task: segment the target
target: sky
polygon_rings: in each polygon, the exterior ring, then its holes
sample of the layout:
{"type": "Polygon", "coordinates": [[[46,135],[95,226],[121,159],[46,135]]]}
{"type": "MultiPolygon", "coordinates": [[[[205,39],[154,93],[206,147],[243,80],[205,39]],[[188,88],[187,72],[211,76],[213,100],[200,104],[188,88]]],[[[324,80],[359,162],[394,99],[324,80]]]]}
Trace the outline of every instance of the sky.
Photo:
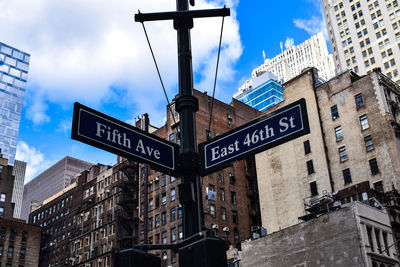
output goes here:
{"type": "MultiPolygon", "coordinates": [[[[160,127],[165,123],[166,102],[141,23],[134,22],[134,16],[140,9],[141,13],[171,11],[176,9],[176,0],[109,0],[14,0],[0,2],[0,41],[31,54],[26,93],[19,134],[16,159],[27,162],[25,184],[65,156],[70,156],[93,163],[114,165],[117,159],[115,155],[70,139],[71,131],[73,104],[79,102],[125,122],[132,123],[143,113],[149,113],[151,124],[160,127]]],[[[280,44],[289,37],[294,38],[295,46],[321,31],[326,33],[319,0],[254,1],[236,0],[197,0],[194,9],[220,8],[225,5],[231,9],[231,16],[225,19],[215,98],[230,104],[233,95],[246,79],[250,79],[252,70],[263,63],[263,50],[267,58],[272,58],[281,52],[280,44]]],[[[194,20],[194,27],[191,31],[194,78],[194,88],[212,93],[222,18],[203,18],[194,20]]],[[[145,26],[170,100],[178,93],[177,74],[177,53],[176,34],[171,21],[146,22],[145,26]]]]}

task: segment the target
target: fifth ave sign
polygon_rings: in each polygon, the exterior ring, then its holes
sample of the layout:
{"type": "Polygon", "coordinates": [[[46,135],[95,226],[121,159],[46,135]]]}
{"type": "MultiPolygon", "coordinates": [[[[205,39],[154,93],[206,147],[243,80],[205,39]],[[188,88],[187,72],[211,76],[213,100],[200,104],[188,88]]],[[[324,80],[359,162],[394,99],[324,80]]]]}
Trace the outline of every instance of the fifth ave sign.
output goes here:
{"type": "Polygon", "coordinates": [[[78,103],[74,103],[74,111],[71,138],[116,154],[138,162],[149,163],[153,169],[172,175],[177,176],[177,171],[176,160],[179,146],[175,144],[162,139],[123,122],[92,109],[78,103]]]}
{"type": "Polygon", "coordinates": [[[199,150],[202,154],[202,176],[216,171],[232,162],[260,152],[306,134],[310,132],[306,107],[305,98],[300,100],[246,124],[234,130],[217,137],[210,141],[199,145],[199,150]]]}

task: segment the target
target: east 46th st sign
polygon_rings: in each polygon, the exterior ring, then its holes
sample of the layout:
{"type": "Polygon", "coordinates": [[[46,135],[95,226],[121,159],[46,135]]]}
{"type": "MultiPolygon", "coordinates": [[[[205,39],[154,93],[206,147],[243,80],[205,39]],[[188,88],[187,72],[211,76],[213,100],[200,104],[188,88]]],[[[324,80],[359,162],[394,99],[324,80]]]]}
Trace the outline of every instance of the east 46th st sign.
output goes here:
{"type": "Polygon", "coordinates": [[[85,106],[75,102],[74,107],[74,111],[71,138],[116,154],[133,160],[139,162],[149,163],[153,169],[172,175],[177,176],[177,171],[176,160],[179,146],[156,136],[143,131],[137,128],[85,106]]]}
{"type": "Polygon", "coordinates": [[[234,130],[224,134],[212,140],[199,145],[199,150],[202,154],[202,176],[221,169],[232,162],[260,152],[306,134],[310,132],[305,100],[301,98],[300,100],[246,124],[234,130]]]}

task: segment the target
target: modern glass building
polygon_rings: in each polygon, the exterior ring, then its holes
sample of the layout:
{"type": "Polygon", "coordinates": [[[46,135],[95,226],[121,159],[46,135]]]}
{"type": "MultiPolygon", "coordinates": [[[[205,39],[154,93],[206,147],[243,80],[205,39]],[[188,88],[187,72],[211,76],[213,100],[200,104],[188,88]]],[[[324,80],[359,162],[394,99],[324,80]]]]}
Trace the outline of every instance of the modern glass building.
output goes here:
{"type": "Polygon", "coordinates": [[[282,85],[273,78],[277,76],[275,76],[270,73],[264,73],[257,77],[251,80],[251,84],[247,84],[247,86],[241,88],[238,93],[234,95],[235,98],[248,105],[262,112],[272,107],[283,100],[283,96],[282,85]]]}
{"type": "Polygon", "coordinates": [[[26,53],[0,42],[0,146],[3,157],[8,159],[8,165],[14,165],[19,128],[23,104],[29,65],[30,55],[26,53]]]}

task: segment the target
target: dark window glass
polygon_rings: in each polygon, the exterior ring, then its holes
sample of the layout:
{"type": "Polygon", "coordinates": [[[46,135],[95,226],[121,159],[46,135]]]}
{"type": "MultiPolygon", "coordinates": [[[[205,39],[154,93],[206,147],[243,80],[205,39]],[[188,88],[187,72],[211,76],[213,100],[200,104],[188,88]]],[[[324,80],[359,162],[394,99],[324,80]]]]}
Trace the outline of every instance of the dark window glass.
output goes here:
{"type": "Polygon", "coordinates": [[[170,214],[170,221],[175,221],[176,219],[176,210],[174,206],[172,209],[171,207],[170,214]]]}
{"type": "Polygon", "coordinates": [[[310,186],[311,196],[315,196],[318,195],[318,191],[316,181],[314,181],[310,183],[310,186]]]}
{"type": "Polygon", "coordinates": [[[20,250],[20,254],[19,258],[21,259],[25,259],[26,249],[25,248],[21,248],[20,250]]]}
{"type": "Polygon", "coordinates": [[[374,158],[370,160],[369,161],[371,172],[373,175],[378,173],[379,171],[379,170],[376,158],[374,158]]]}
{"type": "Polygon", "coordinates": [[[366,230],[367,228],[367,231],[368,241],[371,248],[371,251],[374,251],[374,248],[372,238],[372,228],[367,226],[366,230]]]}
{"type": "Polygon", "coordinates": [[[363,114],[365,115],[360,116],[360,121],[362,130],[365,130],[369,128],[369,124],[368,121],[366,114],[363,114]]]}
{"type": "Polygon", "coordinates": [[[178,207],[178,218],[182,218],[182,207],[178,207]]]}
{"type": "Polygon", "coordinates": [[[374,148],[371,135],[365,137],[364,138],[366,149],[367,152],[372,151],[374,148]]]}
{"type": "Polygon", "coordinates": [[[167,179],[165,174],[163,174],[162,177],[162,186],[166,186],[167,182],[167,179]]]}
{"type": "Polygon", "coordinates": [[[13,246],[9,246],[8,249],[7,257],[10,258],[14,257],[13,256],[13,246]]]}
{"type": "Polygon", "coordinates": [[[166,225],[167,221],[166,216],[166,212],[163,212],[161,218],[162,225],[166,225]]]}
{"type": "Polygon", "coordinates": [[[351,176],[350,169],[347,169],[343,170],[344,183],[347,184],[348,184],[352,182],[351,176]]]}
{"type": "Polygon", "coordinates": [[[11,229],[10,234],[10,240],[15,240],[17,232],[15,229],[11,229]]]}
{"type": "Polygon", "coordinates": [[[339,148],[339,152],[340,162],[348,161],[346,160],[348,159],[346,150],[345,146],[343,146],[339,148]]]}
{"type": "Polygon", "coordinates": [[[236,196],[236,192],[232,191],[231,192],[231,200],[232,204],[236,204],[237,202],[236,196]]]}
{"type": "Polygon", "coordinates": [[[343,127],[339,126],[335,128],[336,141],[341,141],[343,138],[343,133],[342,128],[343,127]]]}
{"type": "Polygon", "coordinates": [[[332,119],[335,119],[339,117],[338,108],[337,110],[337,105],[335,105],[331,107],[332,119]]]}
{"type": "Polygon", "coordinates": [[[238,224],[238,215],[237,211],[232,211],[232,219],[234,224],[238,224]]]}
{"type": "Polygon", "coordinates": [[[364,104],[363,98],[361,93],[357,94],[355,97],[356,107],[359,108],[363,106],[364,104]]]}
{"type": "Polygon", "coordinates": [[[312,160],[308,160],[310,161],[307,161],[307,166],[308,174],[310,174],[314,173],[313,161],[312,160]]]}
{"type": "Polygon", "coordinates": [[[305,154],[307,154],[311,153],[311,149],[309,140],[308,140],[304,142],[304,148],[305,154]]]}
{"type": "Polygon", "coordinates": [[[383,184],[382,181],[377,181],[379,182],[375,182],[373,185],[375,190],[382,193],[384,192],[383,188],[383,184]]]}
{"type": "Polygon", "coordinates": [[[0,259],[3,254],[3,248],[4,250],[3,245],[0,245],[0,259]]]}
{"type": "Polygon", "coordinates": [[[230,184],[233,185],[235,185],[235,178],[233,174],[231,173],[229,173],[230,180],[230,184]]]}
{"type": "Polygon", "coordinates": [[[152,217],[148,219],[148,230],[150,230],[150,232],[153,228],[153,218],[152,217]]]}

